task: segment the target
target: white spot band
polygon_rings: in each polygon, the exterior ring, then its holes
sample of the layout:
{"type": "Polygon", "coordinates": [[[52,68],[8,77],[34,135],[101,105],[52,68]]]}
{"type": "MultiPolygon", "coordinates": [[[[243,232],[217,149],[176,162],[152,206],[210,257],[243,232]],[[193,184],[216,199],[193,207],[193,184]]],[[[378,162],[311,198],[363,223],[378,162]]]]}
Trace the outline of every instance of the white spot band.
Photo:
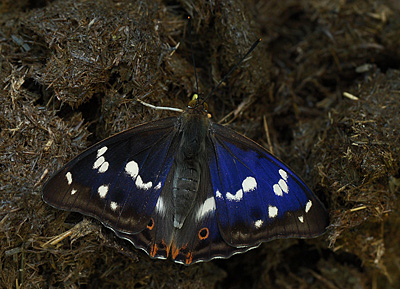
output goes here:
{"type": "Polygon", "coordinates": [[[101,148],[97,151],[97,158],[101,157],[108,149],[107,146],[105,146],[101,148]]]}
{"type": "Polygon", "coordinates": [[[271,206],[271,204],[268,208],[268,212],[269,218],[275,218],[278,214],[278,208],[274,206],[271,206]]]}
{"type": "Polygon", "coordinates": [[[216,205],[214,197],[209,197],[209,198],[204,201],[204,202],[200,207],[197,212],[196,219],[199,220],[203,218],[209,214],[215,211],[216,207],[216,205]]]}
{"type": "Polygon", "coordinates": [[[255,190],[257,187],[257,183],[255,178],[253,177],[248,177],[242,182],[243,192],[245,193],[255,190]]]}
{"type": "Polygon", "coordinates": [[[154,188],[155,190],[159,190],[160,189],[162,184],[161,183],[160,181],[154,188]]]}
{"type": "Polygon", "coordinates": [[[97,169],[105,162],[105,158],[102,156],[98,158],[97,158],[93,165],[93,169],[97,169]]]}
{"type": "Polygon", "coordinates": [[[280,168],[279,173],[283,180],[284,179],[286,181],[288,177],[287,172],[282,169],[281,170],[280,168]]]}
{"type": "Polygon", "coordinates": [[[162,197],[160,196],[157,201],[155,209],[156,209],[157,213],[161,214],[162,216],[165,212],[165,210],[166,208],[162,197]]]}
{"type": "Polygon", "coordinates": [[[108,192],[109,188],[109,186],[107,185],[101,185],[98,189],[98,193],[100,197],[101,198],[105,198],[108,192]]]}
{"type": "Polygon", "coordinates": [[[139,172],[139,168],[138,164],[134,161],[131,161],[126,164],[125,169],[126,173],[132,177],[132,178],[136,178],[139,172]]]}
{"type": "Polygon", "coordinates": [[[146,183],[144,183],[140,175],[139,174],[136,178],[135,185],[138,187],[136,188],[147,190],[151,188],[152,186],[152,182],[150,181],[146,183]]]}
{"type": "Polygon", "coordinates": [[[312,206],[312,202],[313,201],[309,200],[306,205],[305,210],[306,213],[308,213],[312,206]]]}
{"type": "Polygon", "coordinates": [[[259,229],[263,224],[263,220],[259,219],[261,220],[254,221],[256,222],[254,224],[257,229],[259,229]]]}
{"type": "Polygon", "coordinates": [[[107,162],[103,162],[98,171],[99,173],[103,173],[107,171],[109,166],[109,163],[107,162]]]}
{"type": "Polygon", "coordinates": [[[68,185],[71,185],[72,183],[72,174],[69,172],[67,172],[65,176],[67,180],[68,185]]]}
{"type": "Polygon", "coordinates": [[[118,204],[115,202],[111,201],[110,204],[110,206],[111,210],[116,211],[118,207],[118,204]]]}
{"type": "Polygon", "coordinates": [[[234,195],[229,192],[226,193],[226,199],[230,201],[232,201],[239,202],[243,197],[243,190],[241,189],[237,191],[235,195],[234,195]]]}
{"type": "Polygon", "coordinates": [[[278,184],[274,184],[273,186],[273,190],[276,196],[283,196],[283,192],[281,188],[278,184]]]}

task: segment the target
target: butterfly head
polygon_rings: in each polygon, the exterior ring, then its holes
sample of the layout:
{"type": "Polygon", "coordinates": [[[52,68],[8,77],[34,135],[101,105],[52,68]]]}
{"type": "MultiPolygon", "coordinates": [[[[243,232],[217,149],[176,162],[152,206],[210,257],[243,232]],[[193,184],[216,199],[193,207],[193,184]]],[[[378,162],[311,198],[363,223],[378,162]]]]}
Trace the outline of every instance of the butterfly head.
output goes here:
{"type": "Polygon", "coordinates": [[[193,113],[201,114],[205,115],[209,118],[211,118],[211,114],[208,113],[208,104],[196,93],[194,93],[192,99],[188,105],[188,110],[190,110],[192,114],[193,113]]]}

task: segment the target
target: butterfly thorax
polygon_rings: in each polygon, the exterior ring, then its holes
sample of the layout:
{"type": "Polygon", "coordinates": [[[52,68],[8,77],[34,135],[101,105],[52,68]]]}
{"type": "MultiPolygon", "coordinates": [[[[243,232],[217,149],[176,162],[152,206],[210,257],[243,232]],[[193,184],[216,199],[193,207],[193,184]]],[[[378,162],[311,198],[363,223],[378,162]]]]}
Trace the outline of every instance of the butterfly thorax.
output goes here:
{"type": "Polygon", "coordinates": [[[186,218],[192,209],[195,202],[200,182],[201,174],[204,169],[201,164],[204,163],[206,156],[206,137],[208,132],[209,122],[208,118],[202,114],[192,113],[186,113],[182,115],[181,121],[180,132],[182,135],[178,150],[174,162],[176,169],[173,178],[173,194],[174,216],[174,227],[180,229],[183,225],[186,218]]]}

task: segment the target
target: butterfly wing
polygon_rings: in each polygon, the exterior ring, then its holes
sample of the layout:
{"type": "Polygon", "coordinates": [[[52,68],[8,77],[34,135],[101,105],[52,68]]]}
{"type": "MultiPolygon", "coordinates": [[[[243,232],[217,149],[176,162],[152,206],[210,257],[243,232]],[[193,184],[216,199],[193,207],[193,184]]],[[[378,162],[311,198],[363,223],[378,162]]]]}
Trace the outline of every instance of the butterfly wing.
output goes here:
{"type": "Polygon", "coordinates": [[[174,117],[148,123],[125,131],[102,141],[96,144],[71,161],[53,176],[46,184],[43,191],[43,200],[56,208],[77,212],[94,217],[115,231],[129,233],[136,233],[142,231],[148,224],[167,176],[172,166],[175,152],[173,148],[176,143],[177,130],[175,125],[179,118],[174,117]]]}
{"type": "Polygon", "coordinates": [[[234,131],[212,122],[211,135],[213,150],[213,156],[209,161],[213,190],[215,196],[218,222],[222,238],[233,247],[255,246],[261,242],[281,238],[308,238],[317,236],[323,233],[328,223],[328,215],[323,205],[298,176],[284,164],[256,143],[234,131]]]}

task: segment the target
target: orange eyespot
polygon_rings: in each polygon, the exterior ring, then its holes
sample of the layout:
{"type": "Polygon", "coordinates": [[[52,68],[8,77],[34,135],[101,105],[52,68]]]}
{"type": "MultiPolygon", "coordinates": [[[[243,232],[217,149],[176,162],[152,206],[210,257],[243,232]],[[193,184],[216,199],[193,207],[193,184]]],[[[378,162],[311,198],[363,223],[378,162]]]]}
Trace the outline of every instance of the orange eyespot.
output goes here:
{"type": "Polygon", "coordinates": [[[198,233],[198,236],[200,240],[203,240],[208,238],[209,234],[209,229],[207,227],[203,227],[205,228],[200,229],[198,233]]]}
{"type": "Polygon", "coordinates": [[[147,229],[152,230],[154,227],[154,223],[155,225],[153,218],[151,218],[147,226],[147,229]]]}

